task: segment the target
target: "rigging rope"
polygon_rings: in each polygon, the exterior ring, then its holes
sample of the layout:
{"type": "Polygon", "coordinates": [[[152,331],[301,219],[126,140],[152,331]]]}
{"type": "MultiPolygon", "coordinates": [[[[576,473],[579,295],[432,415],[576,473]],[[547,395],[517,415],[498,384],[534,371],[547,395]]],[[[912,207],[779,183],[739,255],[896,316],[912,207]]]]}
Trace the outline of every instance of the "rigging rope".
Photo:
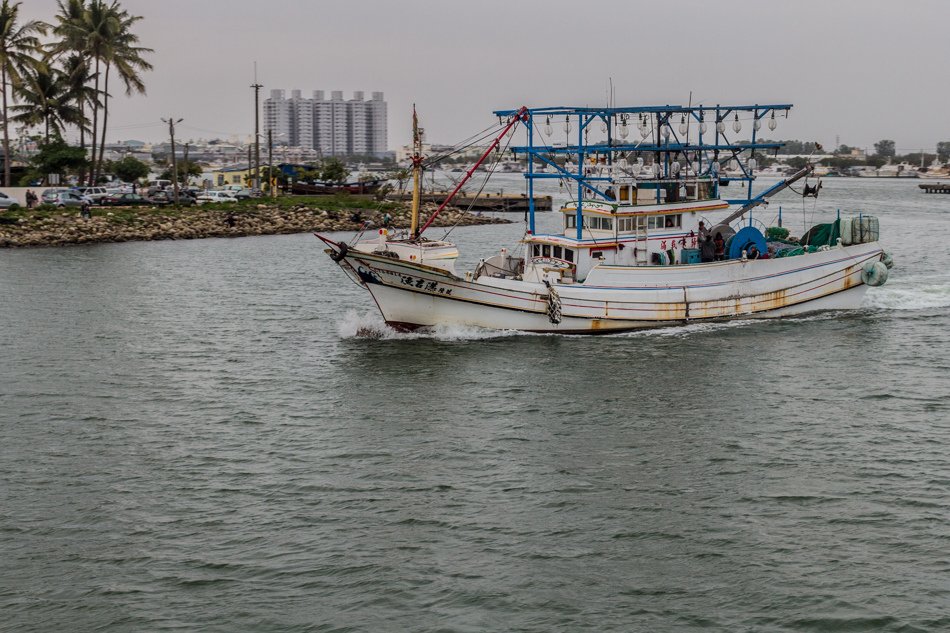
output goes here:
{"type": "Polygon", "coordinates": [[[456,228],[464,215],[469,213],[483,191],[494,172],[498,164],[508,148],[517,128],[517,123],[508,136],[505,146],[500,152],[496,152],[496,156],[478,191],[472,199],[467,209],[462,211],[454,224],[447,230],[442,239],[445,240],[448,235],[456,228]]]}
{"type": "Polygon", "coordinates": [[[449,152],[439,155],[429,157],[423,163],[423,168],[428,167],[456,154],[460,153],[486,139],[494,135],[500,127],[494,124],[480,131],[453,146],[449,152]]]}

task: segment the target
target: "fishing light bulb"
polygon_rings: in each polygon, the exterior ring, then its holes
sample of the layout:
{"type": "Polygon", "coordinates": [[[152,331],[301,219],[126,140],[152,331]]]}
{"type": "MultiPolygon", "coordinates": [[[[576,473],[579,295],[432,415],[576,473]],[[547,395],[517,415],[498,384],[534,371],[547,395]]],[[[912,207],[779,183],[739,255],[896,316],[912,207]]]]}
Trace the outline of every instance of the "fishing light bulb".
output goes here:
{"type": "Polygon", "coordinates": [[[648,136],[650,132],[645,122],[645,120],[643,124],[640,128],[640,134],[643,139],[644,139],[648,136]]]}
{"type": "Polygon", "coordinates": [[[553,131],[553,129],[551,125],[550,117],[548,116],[545,123],[544,130],[545,135],[550,136],[552,135],[553,131]]]}
{"type": "Polygon", "coordinates": [[[749,170],[755,170],[757,167],[757,162],[755,158],[750,158],[748,162],[747,163],[749,170]]]}
{"type": "Polygon", "coordinates": [[[712,162],[710,165],[710,172],[715,175],[719,173],[721,169],[721,165],[717,162],[712,162]]]}
{"type": "Polygon", "coordinates": [[[770,119],[768,125],[769,129],[773,131],[775,130],[777,126],[777,122],[776,120],[774,111],[772,111],[770,119]]]}
{"type": "Polygon", "coordinates": [[[644,159],[640,156],[638,156],[636,160],[637,163],[641,168],[644,164],[644,159]]]}
{"type": "Polygon", "coordinates": [[[668,141],[671,133],[669,126],[667,125],[662,128],[662,136],[664,141],[668,141]]]}
{"type": "Polygon", "coordinates": [[[737,112],[735,115],[734,121],[732,125],[733,130],[737,133],[741,132],[742,126],[742,125],[740,121],[739,120],[737,112]]]}
{"type": "Polygon", "coordinates": [[[626,139],[627,138],[629,134],[629,130],[626,124],[626,122],[623,122],[619,128],[619,135],[622,139],[626,139]]]}
{"type": "Polygon", "coordinates": [[[642,166],[638,163],[634,163],[631,167],[631,171],[635,177],[637,177],[641,174],[642,166]]]}
{"type": "Polygon", "coordinates": [[[719,120],[716,125],[717,132],[721,134],[722,133],[724,133],[725,129],[725,125],[724,121],[720,120],[719,120]]]}
{"type": "Polygon", "coordinates": [[[569,134],[571,130],[571,126],[569,117],[567,116],[566,115],[563,128],[565,132],[569,134]]]}
{"type": "Polygon", "coordinates": [[[707,131],[707,125],[705,121],[701,121],[699,126],[700,134],[705,134],[707,131]]]}
{"type": "Polygon", "coordinates": [[[600,128],[601,132],[606,133],[607,131],[607,126],[608,128],[606,121],[602,120],[601,119],[600,128]]]}
{"type": "Polygon", "coordinates": [[[652,165],[652,170],[654,177],[659,177],[661,169],[659,163],[655,162],[652,165]]]}
{"type": "Polygon", "coordinates": [[[691,164],[691,168],[693,173],[698,175],[700,166],[698,161],[693,161],[691,164]]]}
{"type": "Polygon", "coordinates": [[[671,171],[674,175],[678,174],[681,168],[681,165],[679,161],[675,161],[670,164],[671,171]]]}
{"type": "Polygon", "coordinates": [[[758,118],[754,118],[753,128],[755,131],[759,131],[761,127],[761,120],[758,118]]]}
{"type": "Polygon", "coordinates": [[[739,168],[739,164],[737,160],[733,159],[729,161],[729,169],[734,171],[738,169],[739,168]]]}
{"type": "Polygon", "coordinates": [[[681,115],[681,120],[679,126],[679,131],[681,135],[685,135],[686,134],[688,129],[685,118],[685,115],[681,115]]]}

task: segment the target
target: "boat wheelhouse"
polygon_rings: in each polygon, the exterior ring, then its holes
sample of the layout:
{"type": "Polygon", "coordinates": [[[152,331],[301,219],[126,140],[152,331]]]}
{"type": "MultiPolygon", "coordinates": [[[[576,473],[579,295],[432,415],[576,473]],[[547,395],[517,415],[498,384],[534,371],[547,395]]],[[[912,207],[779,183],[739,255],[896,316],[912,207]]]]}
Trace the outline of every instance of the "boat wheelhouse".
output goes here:
{"type": "MultiPolygon", "coordinates": [[[[495,112],[503,129],[445,202],[420,228],[418,214],[418,184],[422,170],[421,139],[414,115],[414,198],[412,224],[407,235],[380,234],[347,245],[322,236],[329,254],[353,280],[369,291],[388,324],[405,329],[444,324],[562,333],[602,333],[705,319],[782,316],[823,309],[858,308],[867,287],[885,283],[891,262],[879,245],[876,217],[847,217],[813,227],[798,239],[790,238],[787,227],[756,225],[752,212],[776,193],[812,173],[812,165],[753,196],[757,154],[778,149],[782,144],[756,139],[763,121],[773,130],[777,116],[787,116],[791,104],[731,106],[665,106],[606,108],[526,108],[495,112]],[[421,235],[461,187],[518,125],[526,130],[527,144],[510,150],[526,160],[528,212],[521,253],[501,249],[464,274],[455,271],[456,245],[421,235]],[[533,185],[544,179],[559,179],[571,196],[560,209],[560,228],[554,233],[537,232],[533,185]],[[730,141],[742,128],[740,117],[752,128],[750,141],[730,141]],[[562,121],[566,142],[555,142],[552,121],[562,121]],[[722,189],[739,193],[737,198],[723,199],[722,189]],[[627,140],[634,126],[641,138],[627,140]]],[[[817,195],[818,187],[805,186],[805,195],[817,195]]]]}

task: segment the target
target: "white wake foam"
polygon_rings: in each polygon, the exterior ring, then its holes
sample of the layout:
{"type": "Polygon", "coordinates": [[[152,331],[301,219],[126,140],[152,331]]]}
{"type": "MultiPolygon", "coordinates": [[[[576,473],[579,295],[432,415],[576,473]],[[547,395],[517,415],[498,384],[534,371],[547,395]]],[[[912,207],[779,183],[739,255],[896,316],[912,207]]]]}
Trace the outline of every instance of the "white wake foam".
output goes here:
{"type": "Polygon", "coordinates": [[[632,331],[616,335],[622,337],[684,337],[709,332],[742,327],[757,324],[762,324],[764,320],[754,319],[738,319],[734,320],[694,323],[672,326],[663,326],[632,331]]]}
{"type": "Polygon", "coordinates": [[[899,285],[887,284],[879,288],[871,288],[865,297],[864,303],[868,308],[897,310],[921,310],[946,307],[950,307],[950,283],[937,284],[931,283],[929,284],[899,285]]]}
{"type": "Polygon", "coordinates": [[[400,332],[387,325],[378,313],[369,313],[361,314],[351,310],[344,314],[341,320],[337,325],[339,334],[342,338],[358,338],[388,340],[432,339],[443,341],[460,341],[489,339],[525,334],[512,330],[492,330],[470,326],[454,325],[439,325],[410,332],[400,332]]]}

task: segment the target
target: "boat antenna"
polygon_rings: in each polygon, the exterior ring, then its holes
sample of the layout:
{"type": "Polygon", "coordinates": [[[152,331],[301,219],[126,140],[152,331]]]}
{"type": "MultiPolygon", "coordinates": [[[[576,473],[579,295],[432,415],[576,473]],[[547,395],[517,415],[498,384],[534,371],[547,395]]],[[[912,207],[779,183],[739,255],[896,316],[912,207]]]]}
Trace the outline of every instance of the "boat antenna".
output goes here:
{"type": "MultiPolygon", "coordinates": [[[[689,91],[688,106],[689,111],[686,116],[687,116],[686,121],[687,125],[685,137],[685,143],[688,148],[689,144],[689,133],[691,128],[692,108],[692,91],[689,91]]],[[[690,157],[684,151],[684,157],[687,165],[691,165],[692,161],[690,157]]],[[[694,174],[694,177],[699,175],[698,174],[694,174]]],[[[699,160],[698,158],[695,160],[699,160]]]]}

